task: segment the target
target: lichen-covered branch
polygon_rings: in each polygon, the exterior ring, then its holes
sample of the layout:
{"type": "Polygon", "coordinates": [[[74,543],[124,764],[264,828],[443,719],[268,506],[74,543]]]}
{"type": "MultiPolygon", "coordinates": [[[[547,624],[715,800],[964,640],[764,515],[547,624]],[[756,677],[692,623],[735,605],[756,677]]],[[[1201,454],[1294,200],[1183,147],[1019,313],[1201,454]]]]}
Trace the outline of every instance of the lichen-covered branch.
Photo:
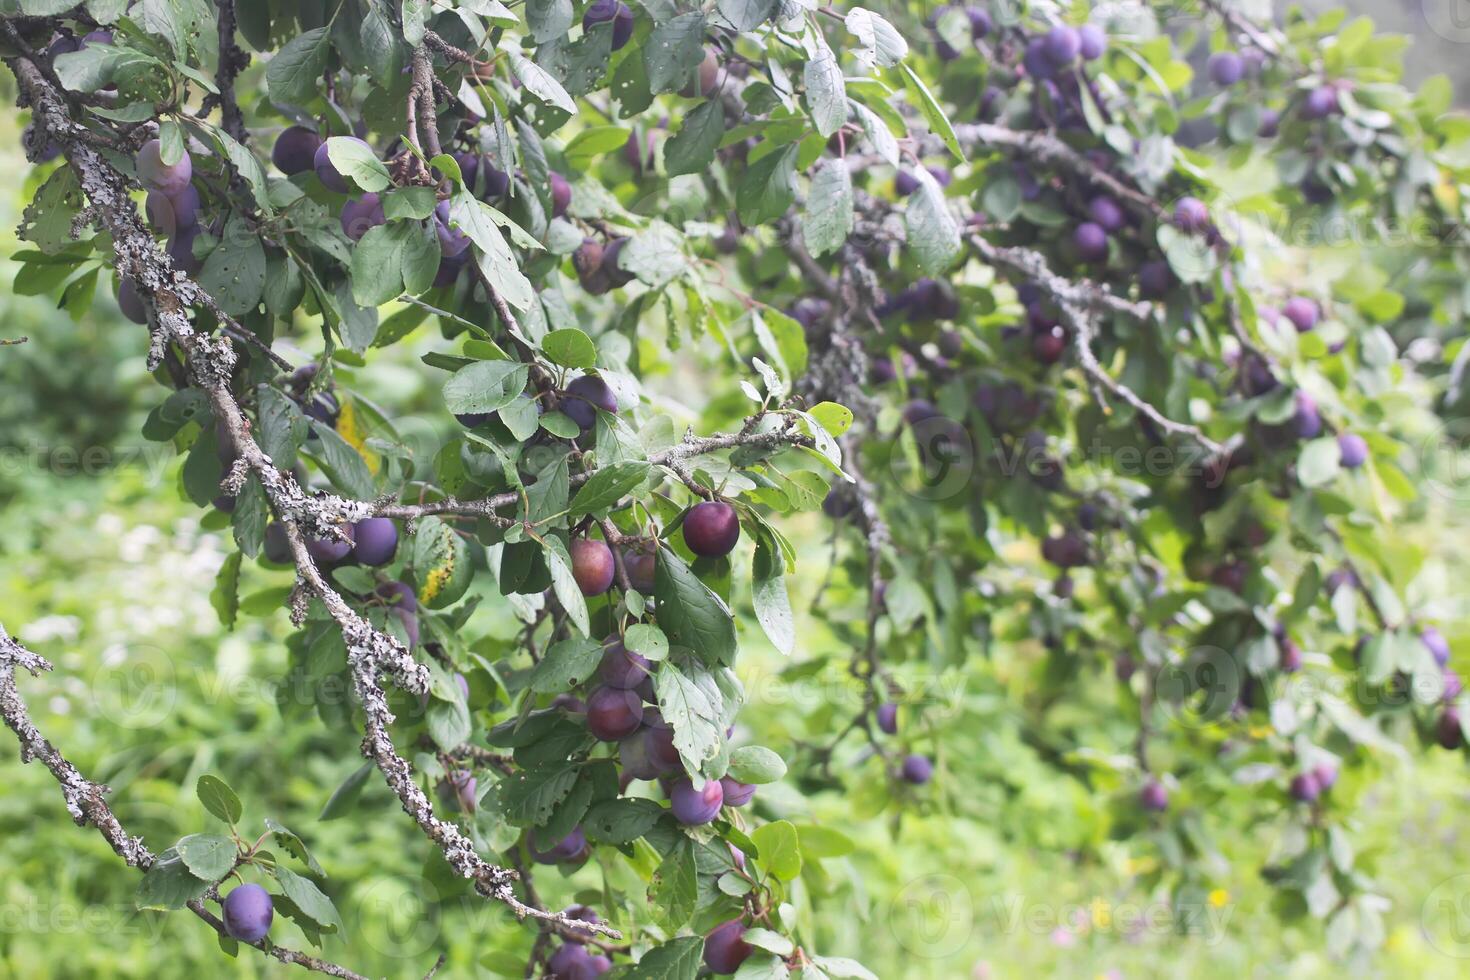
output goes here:
{"type": "Polygon", "coordinates": [[[368,516],[371,505],[305,492],[289,474],[278,470],[253,438],[251,427],[229,388],[235,355],[229,344],[194,329],[187,310],[217,306],[208,294],[173,265],[142,225],[128,193],[128,182],[102,156],[75,136],[77,128],[63,100],[28,59],[18,58],[9,61],[42,134],[61,146],[90,204],[84,215],[109,233],[120,273],[134,280],[150,314],[155,364],[171,342],[178,345],[195,380],[208,397],[216,420],[223,425],[238,457],[223,485],[226,492],[239,492],[248,474],[257,475],[287,534],[299,579],[292,612],[300,620],[308,596],[320,599],[343,633],[356,690],[365,715],[364,755],[374,763],[409,814],[457,871],[474,880],[480,893],[508,903],[516,914],[559,921],[571,928],[616,935],[608,926],[577,921],[520,903],[509,886],[516,873],[484,862],[457,828],[435,817],[431,803],[415,781],[410,764],[397,753],[388,730],[393,718],[376,676],[386,670],[403,689],[420,694],[428,688],[428,672],[397,639],[371,626],[325,581],[306,550],[305,535],[338,536],[342,522],[368,516]]]}
{"type": "MultiPolygon", "coordinates": [[[[20,667],[34,676],[52,669],[52,665],[11,638],[0,623],[0,716],[18,739],[22,763],[39,761],[59,783],[67,809],[77,826],[93,826],[125,863],[143,872],[151,868],[156,858],[141,838],[129,835],[106,801],[108,787],[89,780],[42,735],[33,722],[15,683],[15,668],[20,667]]],[[[363,976],[335,963],[272,944],[263,939],[249,944],[282,962],[346,980],[367,980],[363,976]]],[[[188,902],[187,908],[222,936],[227,936],[223,922],[205,908],[201,900],[188,902]]]]}

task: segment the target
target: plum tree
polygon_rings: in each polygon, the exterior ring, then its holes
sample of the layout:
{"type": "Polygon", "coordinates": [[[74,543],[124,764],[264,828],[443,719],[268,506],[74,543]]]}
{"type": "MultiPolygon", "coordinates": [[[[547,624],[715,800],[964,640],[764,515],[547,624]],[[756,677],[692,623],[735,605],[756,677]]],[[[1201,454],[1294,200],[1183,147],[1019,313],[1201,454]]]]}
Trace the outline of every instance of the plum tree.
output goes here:
{"type": "MultiPolygon", "coordinates": [[[[691,960],[703,930],[711,970],[756,922],[761,971],[826,970],[811,937],[867,938],[823,921],[851,870],[818,862],[822,816],[855,784],[909,844],[908,807],[939,821],[1021,750],[1040,793],[995,802],[994,832],[1020,849],[1057,843],[1045,803],[1123,786],[1124,820],[1068,805],[1067,846],[1096,868],[1102,839],[1152,858],[1143,887],[1180,900],[1221,875],[1211,834],[1269,813],[1342,894],[1322,933],[1358,952],[1375,930],[1342,928],[1382,900],[1339,843],[1355,794],[1325,795],[1340,769],[1356,791],[1392,737],[1462,748],[1462,685],[1443,636],[1420,617],[1422,547],[1393,547],[1399,526],[1422,529],[1420,434],[1464,421],[1462,242],[1350,242],[1325,261],[1302,228],[1463,227],[1469,174],[1444,86],[1399,87],[1396,47],[1308,11],[1255,25],[1243,9],[1199,5],[1200,30],[1172,34],[1161,6],[1083,9],[865,6],[792,17],[789,4],[532,4],[505,15],[486,4],[241,4],[201,5],[25,4],[25,16],[0,15],[30,158],[15,292],[45,293],[78,318],[99,267],[114,275],[137,358],[163,386],[142,432],[180,455],[176,480],[228,552],[210,597],[230,627],[277,596],[294,614],[285,652],[333,738],[285,741],[313,754],[354,745],[447,870],[537,929],[534,943],[487,931],[496,965],[513,949],[528,975],[598,975],[611,949],[637,975],[691,960]],[[758,742],[772,712],[748,694],[747,648],[758,631],[792,658],[791,678],[851,680],[857,697],[785,709],[792,754],[778,765],[758,742]],[[624,937],[580,943],[608,923],[551,911],[587,882],[539,879],[525,855],[575,871],[593,852],[624,937]],[[1204,726],[1180,724],[1180,709],[1216,691],[1177,690],[1199,650],[1220,651],[1210,677],[1237,679],[1204,726]],[[951,724],[898,723],[941,669],[971,691],[951,724]],[[1284,682],[1309,667],[1314,680],[1362,681],[1394,698],[1323,701],[1284,682]],[[1232,777],[1241,747],[1284,791],[1254,794],[1232,777]],[[786,878],[764,845],[793,833],[804,867],[786,878]],[[790,765],[790,783],[751,806],[755,783],[790,765]],[[1411,670],[1401,641],[1418,630],[1427,652],[1411,670]],[[1182,42],[1214,48],[1196,78],[1182,42]],[[786,936],[793,893],[812,926],[786,936]],[[965,741],[1000,722],[993,754],[965,741]],[[327,681],[348,683],[351,710],[327,698],[327,681]],[[411,418],[431,404],[459,420],[411,418]],[[931,785],[939,751],[951,785],[931,785]]],[[[1318,906],[1294,874],[1270,874],[1284,910],[1318,906]]],[[[288,888],[283,865],[241,857],[288,888]]]]}
{"type": "MultiPolygon", "coordinates": [[[[1100,25],[1088,22],[1078,27],[1079,45],[1079,52],[1084,61],[1095,61],[1102,57],[1107,47],[1107,33],[1100,25]]],[[[977,37],[983,36],[977,33],[977,37]]]]}
{"type": "Polygon", "coordinates": [[[1196,197],[1186,196],[1176,202],[1173,213],[1173,223],[1180,229],[1187,232],[1197,233],[1205,230],[1209,224],[1209,213],[1206,205],[1196,197]]]}
{"type": "Polygon", "coordinates": [[[611,550],[605,542],[591,538],[580,538],[571,542],[569,549],[573,576],[584,597],[600,595],[610,590],[615,576],[615,561],[611,550]]]}
{"type": "Polygon", "coordinates": [[[1301,104],[1300,113],[1304,119],[1313,120],[1318,120],[1326,118],[1339,112],[1341,107],[1339,95],[1335,86],[1327,84],[1314,89],[1307,93],[1301,104]]]}
{"type": "Polygon", "coordinates": [[[1304,333],[1311,330],[1316,326],[1319,316],[1319,310],[1317,304],[1312,300],[1306,297],[1294,296],[1287,300],[1281,310],[1281,315],[1291,322],[1299,333],[1304,333]]]}
{"type": "Polygon", "coordinates": [[[273,918],[273,901],[271,895],[260,885],[252,882],[239,885],[226,894],[221,901],[222,918],[226,932],[234,939],[248,943],[258,942],[268,934],[273,918]]]}
{"type": "Polygon", "coordinates": [[[740,536],[739,517],[732,505],[726,502],[709,500],[700,502],[689,509],[685,514],[682,529],[684,542],[694,554],[704,557],[719,558],[728,555],[734,548],[740,536]]]}
{"type": "Polygon", "coordinates": [[[590,853],[590,848],[584,830],[579,826],[560,839],[543,848],[538,841],[535,834],[531,835],[530,849],[533,857],[540,864],[576,864],[586,860],[590,853]]]}
{"type": "Polygon", "coordinates": [[[118,307],[126,318],[137,324],[148,324],[148,316],[146,308],[136,289],[130,280],[124,279],[118,279],[117,296],[118,307]]]}
{"type": "Polygon", "coordinates": [[[1289,791],[1292,798],[1298,802],[1305,803],[1312,803],[1318,799],[1321,789],[1314,772],[1307,772],[1294,775],[1290,782],[1289,791]]]}
{"type": "Polygon", "coordinates": [[[1076,61],[1081,51],[1082,42],[1078,30],[1068,25],[1056,25],[1047,32],[1044,41],[1044,54],[1055,68],[1064,68],[1076,61]]]}

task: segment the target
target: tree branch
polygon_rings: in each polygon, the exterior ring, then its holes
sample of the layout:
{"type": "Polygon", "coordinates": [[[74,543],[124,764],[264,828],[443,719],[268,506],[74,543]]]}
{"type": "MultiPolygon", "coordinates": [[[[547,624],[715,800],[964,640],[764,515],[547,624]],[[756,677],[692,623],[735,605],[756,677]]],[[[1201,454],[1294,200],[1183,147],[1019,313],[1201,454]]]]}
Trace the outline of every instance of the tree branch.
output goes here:
{"type": "MultiPolygon", "coordinates": [[[[0,623],[0,715],[19,740],[21,762],[40,761],[60,785],[67,809],[77,826],[93,826],[128,866],[147,872],[157,859],[140,838],[129,835],[105,800],[109,788],[89,780],[46,739],[35,726],[14,682],[15,667],[19,666],[35,676],[52,669],[51,664],[11,638],[0,623]]],[[[346,980],[367,980],[363,976],[332,962],[272,944],[263,939],[249,945],[285,963],[346,980]]],[[[223,923],[196,899],[186,907],[222,936],[228,936],[223,923]]]]}
{"type": "Polygon", "coordinates": [[[429,800],[413,779],[412,768],[397,752],[387,729],[394,719],[376,679],[379,670],[388,671],[399,685],[414,694],[428,689],[428,672],[396,638],[375,629],[329,586],[306,550],[304,531],[323,537],[340,536],[341,521],[361,519],[372,513],[371,505],[326,495],[309,496],[289,474],[279,471],[253,438],[251,428],[229,387],[236,356],[228,344],[195,331],[185,311],[192,307],[217,308],[211,296],[177,269],[145,230],[128,193],[128,181],[76,134],[78,128],[61,98],[29,60],[16,58],[8,60],[38,124],[62,149],[91,205],[84,214],[110,234],[119,270],[141,285],[139,293],[149,311],[153,338],[150,362],[156,365],[170,341],[178,344],[194,377],[208,397],[216,419],[224,424],[239,457],[222,485],[226,492],[239,493],[250,472],[259,478],[285,530],[299,578],[293,598],[293,617],[299,622],[305,615],[307,593],[318,596],[343,633],[354,684],[366,717],[362,753],[376,765],[409,814],[459,873],[475,881],[479,893],[506,902],[520,918],[529,916],[559,922],[571,928],[620,936],[609,927],[577,920],[520,903],[510,887],[516,873],[484,862],[458,828],[436,818],[429,800]]]}

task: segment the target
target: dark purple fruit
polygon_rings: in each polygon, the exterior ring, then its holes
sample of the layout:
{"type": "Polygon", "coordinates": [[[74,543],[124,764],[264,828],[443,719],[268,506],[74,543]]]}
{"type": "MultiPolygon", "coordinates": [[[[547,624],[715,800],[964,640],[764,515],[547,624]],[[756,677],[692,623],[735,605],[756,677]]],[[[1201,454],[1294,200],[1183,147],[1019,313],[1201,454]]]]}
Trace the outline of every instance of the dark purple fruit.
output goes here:
{"type": "Polygon", "coordinates": [[[694,554],[705,557],[718,558],[727,555],[732,551],[740,536],[740,527],[737,513],[731,505],[722,501],[704,501],[691,508],[686,514],[682,527],[682,531],[685,543],[694,554]]]}
{"type": "Polygon", "coordinates": [[[680,823],[689,826],[707,824],[717,816],[724,802],[722,784],[716,780],[706,780],[702,788],[696,789],[687,777],[674,784],[669,795],[672,813],[680,823]]]}
{"type": "Polygon", "coordinates": [[[343,207],[340,217],[341,226],[345,235],[354,242],[359,241],[372,228],[384,224],[386,220],[383,208],[378,194],[369,192],[358,197],[350,199],[343,207]]]}
{"type": "Polygon", "coordinates": [[[245,883],[231,890],[221,901],[223,925],[229,936],[239,941],[253,943],[265,937],[269,930],[273,917],[273,903],[271,895],[260,885],[253,883],[245,883]]]}
{"type": "Polygon", "coordinates": [[[598,410],[615,413],[619,410],[616,396],[606,382],[594,375],[584,375],[573,380],[566,388],[560,404],[561,411],[577,423],[585,434],[594,428],[598,410]]]}
{"type": "Polygon", "coordinates": [[[315,156],[323,141],[316,132],[306,127],[297,125],[288,127],[277,137],[272,150],[272,161],[279,171],[290,176],[310,170],[315,166],[315,156]]]}
{"type": "Polygon", "coordinates": [[[587,700],[587,720],[589,732],[602,741],[619,741],[638,729],[643,719],[644,711],[641,698],[632,691],[604,685],[591,693],[587,700]]]}
{"type": "Polygon", "coordinates": [[[740,919],[732,919],[714,928],[705,937],[703,952],[704,963],[712,973],[723,975],[735,973],[754,951],[753,947],[743,941],[745,927],[740,919]]]}
{"type": "Polygon", "coordinates": [[[582,538],[571,541],[570,550],[572,574],[584,596],[593,596],[603,594],[611,587],[615,574],[615,562],[610,548],[603,542],[596,539],[582,538]]]}
{"type": "Polygon", "coordinates": [[[398,542],[398,531],[395,523],[390,518],[368,518],[355,523],[353,531],[354,542],[352,552],[354,560],[363,565],[374,566],[386,565],[394,559],[398,542]]]}
{"type": "Polygon", "coordinates": [[[171,165],[164,164],[161,157],[161,142],[157,138],[145,142],[138,152],[135,161],[138,178],[145,188],[171,197],[180,195],[191,181],[193,169],[190,154],[185,150],[180,160],[171,165]]]}
{"type": "Polygon", "coordinates": [[[925,756],[917,754],[911,754],[904,758],[901,768],[901,774],[904,781],[914,785],[923,785],[931,780],[933,773],[933,762],[925,756]]]}

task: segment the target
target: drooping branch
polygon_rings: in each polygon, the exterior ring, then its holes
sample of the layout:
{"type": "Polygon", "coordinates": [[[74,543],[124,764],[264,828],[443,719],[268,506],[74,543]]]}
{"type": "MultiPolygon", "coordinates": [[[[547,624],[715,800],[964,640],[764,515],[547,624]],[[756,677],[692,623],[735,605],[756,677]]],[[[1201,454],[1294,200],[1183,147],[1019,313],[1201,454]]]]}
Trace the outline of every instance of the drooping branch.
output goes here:
{"type": "Polygon", "coordinates": [[[239,457],[223,485],[226,491],[239,493],[248,474],[257,475],[287,535],[299,579],[292,612],[298,619],[305,614],[305,596],[317,596],[342,631],[365,720],[364,755],[374,763],[408,812],[456,870],[475,881],[479,893],[506,902],[516,914],[561,922],[569,928],[618,936],[617,932],[602,924],[586,923],[520,903],[510,887],[516,873],[484,862],[458,828],[436,818],[429,800],[413,779],[412,766],[398,754],[388,730],[393,718],[376,676],[386,670],[409,693],[426,692],[429,673],[395,637],[376,629],[354,611],[324,579],[306,549],[304,535],[341,536],[340,522],[371,514],[371,506],[326,495],[308,495],[290,475],[277,469],[256,441],[229,385],[236,357],[229,344],[197,331],[187,317],[189,308],[217,309],[217,305],[199,285],[175,268],[144,228],[129,195],[127,180],[75,133],[79,130],[63,100],[28,58],[9,59],[38,128],[62,149],[90,203],[84,215],[109,233],[119,271],[139,284],[139,294],[150,314],[154,364],[161,359],[169,343],[177,343],[195,380],[208,397],[216,419],[224,426],[239,457]]]}
{"type": "MultiPolygon", "coordinates": [[[[688,461],[699,456],[736,448],[769,449],[791,446],[814,446],[813,439],[789,423],[774,429],[755,432],[742,432],[703,437],[687,434],[680,443],[670,448],[650,455],[647,460],[651,465],[667,467],[696,493],[704,492],[704,488],[694,482],[687,465],[688,461]]],[[[373,511],[378,516],[409,519],[432,515],[455,514],[509,522],[499,511],[517,505],[522,499],[518,492],[509,491],[478,500],[463,500],[453,497],[417,504],[393,503],[377,506],[373,511]]],[[[590,480],[598,471],[590,470],[570,476],[570,487],[575,488],[590,480]]]]}
{"type": "MultiPolygon", "coordinates": [[[[0,623],[0,716],[18,739],[22,763],[39,761],[59,783],[67,809],[77,826],[93,826],[128,866],[147,872],[157,859],[141,838],[130,835],[107,803],[108,787],[88,779],[43,736],[33,722],[15,683],[15,668],[20,667],[35,676],[52,669],[52,665],[11,638],[0,623]]],[[[285,963],[346,980],[367,980],[363,976],[332,962],[272,944],[266,938],[247,944],[285,963]]],[[[202,901],[193,899],[186,906],[221,936],[228,936],[222,921],[206,909],[202,901]]]]}

